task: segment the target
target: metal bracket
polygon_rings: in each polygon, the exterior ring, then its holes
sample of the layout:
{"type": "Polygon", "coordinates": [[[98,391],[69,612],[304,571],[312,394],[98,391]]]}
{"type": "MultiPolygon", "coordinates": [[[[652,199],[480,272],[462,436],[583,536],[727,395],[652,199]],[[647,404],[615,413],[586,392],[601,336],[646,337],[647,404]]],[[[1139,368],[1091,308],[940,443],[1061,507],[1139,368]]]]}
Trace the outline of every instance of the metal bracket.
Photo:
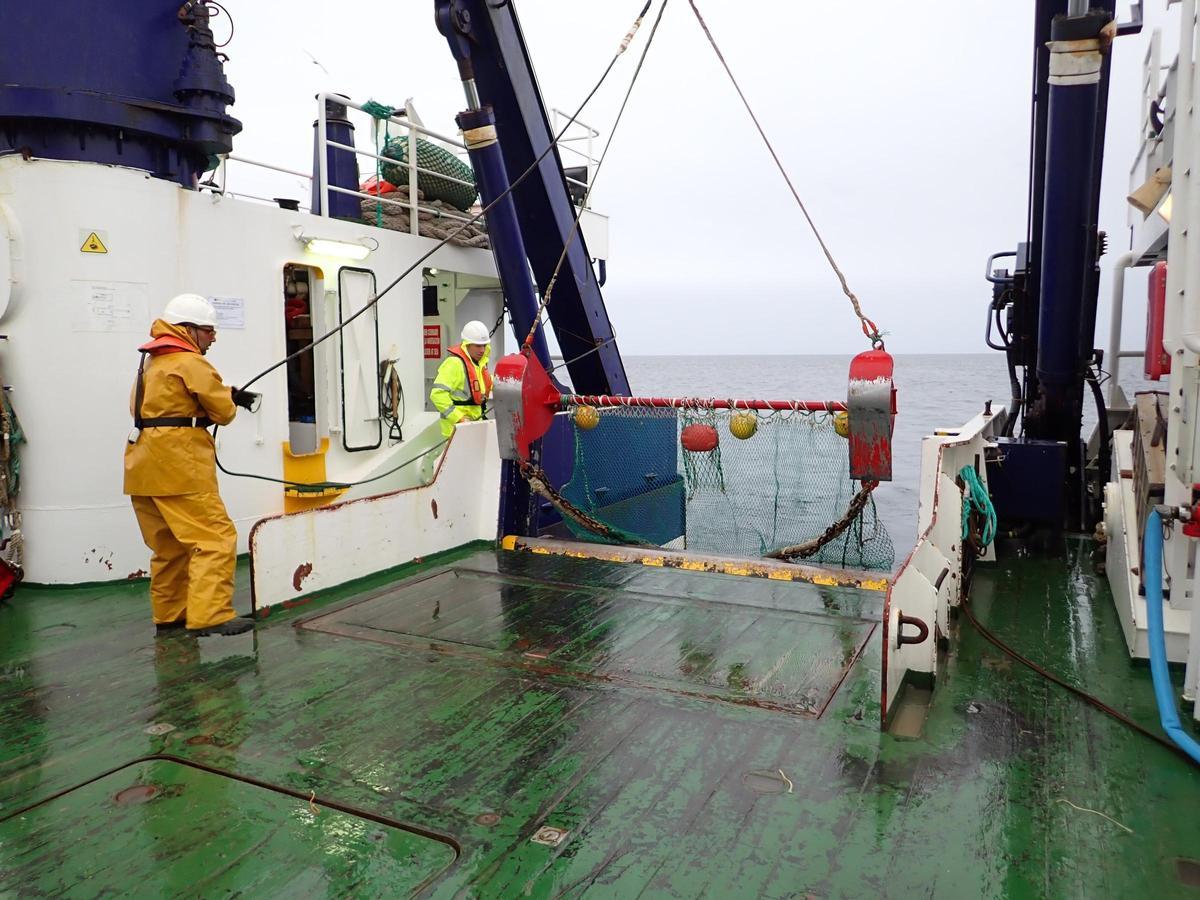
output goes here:
{"type": "Polygon", "coordinates": [[[920,644],[929,638],[929,626],[920,618],[905,615],[899,611],[896,639],[896,647],[899,648],[904,645],[911,644],[920,644]],[[917,628],[917,634],[912,636],[905,636],[904,629],[908,624],[917,628]]]}

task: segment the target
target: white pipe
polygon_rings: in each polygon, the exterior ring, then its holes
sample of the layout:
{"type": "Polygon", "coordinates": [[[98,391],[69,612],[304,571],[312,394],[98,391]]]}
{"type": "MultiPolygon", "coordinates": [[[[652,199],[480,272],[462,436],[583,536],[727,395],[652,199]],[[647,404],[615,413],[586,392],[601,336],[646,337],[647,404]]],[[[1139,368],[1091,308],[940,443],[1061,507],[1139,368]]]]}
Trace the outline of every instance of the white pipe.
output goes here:
{"type": "Polygon", "coordinates": [[[1118,383],[1119,367],[1122,354],[1120,349],[1123,313],[1123,306],[1125,275],[1127,269],[1135,264],[1139,255],[1131,250],[1116,259],[1112,273],[1113,289],[1111,306],[1109,342],[1105,360],[1109,374],[1107,405],[1111,408],[1115,402],[1119,388],[1118,383]]]}

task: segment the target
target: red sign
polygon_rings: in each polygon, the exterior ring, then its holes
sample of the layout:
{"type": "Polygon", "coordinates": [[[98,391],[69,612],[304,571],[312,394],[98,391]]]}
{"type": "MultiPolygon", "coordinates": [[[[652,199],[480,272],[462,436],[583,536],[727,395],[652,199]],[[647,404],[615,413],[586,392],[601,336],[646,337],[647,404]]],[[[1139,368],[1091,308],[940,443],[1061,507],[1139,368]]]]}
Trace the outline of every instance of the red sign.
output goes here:
{"type": "Polygon", "coordinates": [[[440,359],[442,354],[441,339],[441,325],[429,325],[427,324],[423,326],[424,330],[424,359],[440,359]]]}

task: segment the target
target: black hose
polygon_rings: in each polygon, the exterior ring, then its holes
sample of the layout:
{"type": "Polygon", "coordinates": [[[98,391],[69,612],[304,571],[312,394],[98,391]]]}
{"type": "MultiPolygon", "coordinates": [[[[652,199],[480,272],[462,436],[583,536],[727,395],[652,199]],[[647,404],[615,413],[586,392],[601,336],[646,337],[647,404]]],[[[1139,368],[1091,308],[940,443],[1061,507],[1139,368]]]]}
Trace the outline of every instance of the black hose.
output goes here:
{"type": "Polygon", "coordinates": [[[999,650],[1044,678],[1059,686],[1143,736],[1155,742],[1179,756],[1190,760],[1188,754],[1169,740],[1145,728],[1120,711],[1112,707],[1090,694],[1064,680],[1021,654],[1005,643],[977,620],[968,600],[964,600],[959,607],[981,636],[999,650]]]}
{"type": "Polygon", "coordinates": [[[1100,436],[1100,442],[1098,466],[1099,480],[1099,488],[1101,493],[1111,477],[1111,430],[1099,380],[1096,373],[1093,369],[1087,369],[1086,379],[1091,387],[1097,411],[1100,436]]]}

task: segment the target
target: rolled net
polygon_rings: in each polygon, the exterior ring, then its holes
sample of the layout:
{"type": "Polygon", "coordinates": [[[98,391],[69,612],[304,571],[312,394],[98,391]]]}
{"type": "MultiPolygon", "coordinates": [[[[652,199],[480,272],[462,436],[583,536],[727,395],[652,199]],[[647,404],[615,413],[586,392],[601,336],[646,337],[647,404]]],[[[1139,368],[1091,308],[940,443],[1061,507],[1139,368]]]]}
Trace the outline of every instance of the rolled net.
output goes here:
{"type": "MultiPolygon", "coordinates": [[[[609,543],[615,533],[629,543],[741,556],[763,556],[817,539],[844,516],[862,485],[849,477],[847,440],[838,434],[833,411],[720,409],[698,405],[677,408],[634,405],[605,407],[568,406],[574,438],[572,475],[559,494],[574,506],[612,530],[604,536],[566,514],[562,520],[576,539],[609,543]]],[[[894,561],[893,544],[878,515],[873,499],[868,499],[845,530],[803,561],[855,568],[890,569],[894,561]]]]}

